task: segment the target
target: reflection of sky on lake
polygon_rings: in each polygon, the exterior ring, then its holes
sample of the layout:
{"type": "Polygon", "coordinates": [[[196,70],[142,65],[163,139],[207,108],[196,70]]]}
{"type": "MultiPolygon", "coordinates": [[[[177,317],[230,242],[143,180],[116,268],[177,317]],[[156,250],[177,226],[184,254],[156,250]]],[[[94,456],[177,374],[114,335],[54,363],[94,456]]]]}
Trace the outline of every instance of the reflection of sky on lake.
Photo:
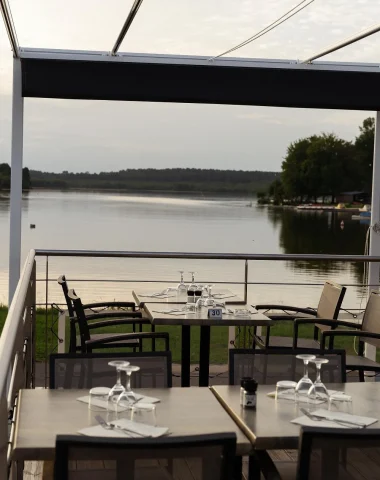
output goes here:
{"type": "MultiPolygon", "coordinates": [[[[231,199],[219,196],[156,194],[149,195],[85,192],[33,191],[23,197],[23,259],[30,248],[63,249],[111,250],[223,253],[288,253],[361,254],[364,250],[365,234],[368,226],[352,220],[350,214],[338,213],[297,212],[292,209],[282,209],[252,206],[251,199],[231,199]],[[37,224],[35,229],[28,228],[31,223],[37,224]],[[344,229],[340,226],[343,219],[344,229]]],[[[134,281],[148,279],[177,280],[179,269],[198,271],[196,278],[199,282],[227,280],[234,283],[244,279],[244,261],[154,260],[118,259],[66,259],[49,257],[49,276],[54,279],[64,272],[86,301],[111,298],[123,299],[130,294],[132,283],[121,283],[128,279],[134,281]],[[118,283],[97,283],[95,279],[117,279],[118,283]],[[86,278],[85,282],[74,282],[86,278]]],[[[264,283],[302,283],[321,284],[328,279],[343,283],[361,283],[362,268],[357,265],[334,262],[249,262],[249,281],[256,283],[249,288],[249,300],[254,303],[264,301],[316,305],[321,287],[300,287],[257,285],[264,283]]],[[[5,302],[7,297],[8,244],[9,226],[9,198],[2,194],[0,201],[1,250],[0,255],[0,302],[5,302]]],[[[358,289],[348,287],[346,306],[355,306],[359,295],[358,289]]],[[[49,301],[63,301],[54,281],[49,286],[49,301]]],[[[38,259],[38,274],[43,276],[46,267],[44,259],[38,259]]],[[[42,300],[43,284],[39,282],[39,300],[42,300]]],[[[242,287],[230,287],[242,294],[242,287]]]]}

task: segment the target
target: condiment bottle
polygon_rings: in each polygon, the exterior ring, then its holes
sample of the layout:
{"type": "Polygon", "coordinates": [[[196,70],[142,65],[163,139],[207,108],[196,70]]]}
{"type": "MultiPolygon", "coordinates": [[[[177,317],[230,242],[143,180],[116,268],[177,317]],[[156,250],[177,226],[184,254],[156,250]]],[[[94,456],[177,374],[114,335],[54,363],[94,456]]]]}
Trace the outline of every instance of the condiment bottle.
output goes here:
{"type": "Polygon", "coordinates": [[[257,380],[251,379],[244,381],[243,403],[243,408],[250,408],[255,409],[256,407],[256,402],[257,398],[256,393],[258,385],[256,381],[257,380]]]}
{"type": "Polygon", "coordinates": [[[241,379],[240,386],[241,384],[240,393],[240,405],[243,405],[244,394],[245,388],[245,381],[253,379],[250,377],[242,377],[241,379]]]}

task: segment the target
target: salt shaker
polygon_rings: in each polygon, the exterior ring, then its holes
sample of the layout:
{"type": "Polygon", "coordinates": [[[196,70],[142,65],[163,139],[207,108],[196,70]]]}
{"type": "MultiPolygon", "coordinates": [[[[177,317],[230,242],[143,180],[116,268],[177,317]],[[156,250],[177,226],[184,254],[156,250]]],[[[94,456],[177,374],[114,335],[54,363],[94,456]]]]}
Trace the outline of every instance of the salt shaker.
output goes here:
{"type": "Polygon", "coordinates": [[[250,408],[255,409],[256,407],[256,393],[258,385],[256,381],[257,380],[251,379],[245,381],[244,385],[243,400],[243,408],[250,408]]]}

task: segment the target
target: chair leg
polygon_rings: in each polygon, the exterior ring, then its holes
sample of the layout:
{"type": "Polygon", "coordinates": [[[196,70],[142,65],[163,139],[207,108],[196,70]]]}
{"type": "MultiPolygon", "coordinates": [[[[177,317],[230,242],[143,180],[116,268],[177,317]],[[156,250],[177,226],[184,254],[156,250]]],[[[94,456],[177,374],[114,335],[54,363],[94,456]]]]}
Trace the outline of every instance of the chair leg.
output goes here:
{"type": "Polygon", "coordinates": [[[259,466],[254,456],[249,456],[248,467],[248,480],[260,480],[261,475],[261,471],[259,466]]]}
{"type": "Polygon", "coordinates": [[[234,474],[234,480],[241,480],[242,478],[242,458],[241,456],[237,456],[235,457],[234,474]]]}
{"type": "Polygon", "coordinates": [[[363,369],[360,369],[358,373],[359,373],[359,381],[361,382],[365,382],[364,371],[363,369]]]}

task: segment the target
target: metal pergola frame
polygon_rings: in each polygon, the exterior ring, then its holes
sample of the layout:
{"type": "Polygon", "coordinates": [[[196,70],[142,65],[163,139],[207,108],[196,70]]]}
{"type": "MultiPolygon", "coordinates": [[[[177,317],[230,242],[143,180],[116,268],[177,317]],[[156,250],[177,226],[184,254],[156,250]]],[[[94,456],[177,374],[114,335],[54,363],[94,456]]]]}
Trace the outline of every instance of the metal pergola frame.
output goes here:
{"type": "MultiPolygon", "coordinates": [[[[10,233],[9,278],[9,305],[16,288],[20,273],[21,239],[22,169],[23,161],[23,105],[24,97],[185,103],[273,106],[278,107],[359,110],[376,111],[376,128],[373,167],[372,225],[380,221],[380,64],[337,62],[310,62],[379,31],[379,25],[314,55],[302,62],[291,60],[233,58],[228,57],[211,59],[207,57],[118,53],[119,48],[134,19],[143,0],[135,0],[111,52],[33,49],[19,48],[15,30],[6,0],[0,0],[0,8],[14,55],[13,74],[10,233]]],[[[371,238],[369,255],[380,256],[380,235],[375,235],[371,238]]],[[[377,284],[379,279],[379,265],[370,263],[368,284],[377,284]]]]}

